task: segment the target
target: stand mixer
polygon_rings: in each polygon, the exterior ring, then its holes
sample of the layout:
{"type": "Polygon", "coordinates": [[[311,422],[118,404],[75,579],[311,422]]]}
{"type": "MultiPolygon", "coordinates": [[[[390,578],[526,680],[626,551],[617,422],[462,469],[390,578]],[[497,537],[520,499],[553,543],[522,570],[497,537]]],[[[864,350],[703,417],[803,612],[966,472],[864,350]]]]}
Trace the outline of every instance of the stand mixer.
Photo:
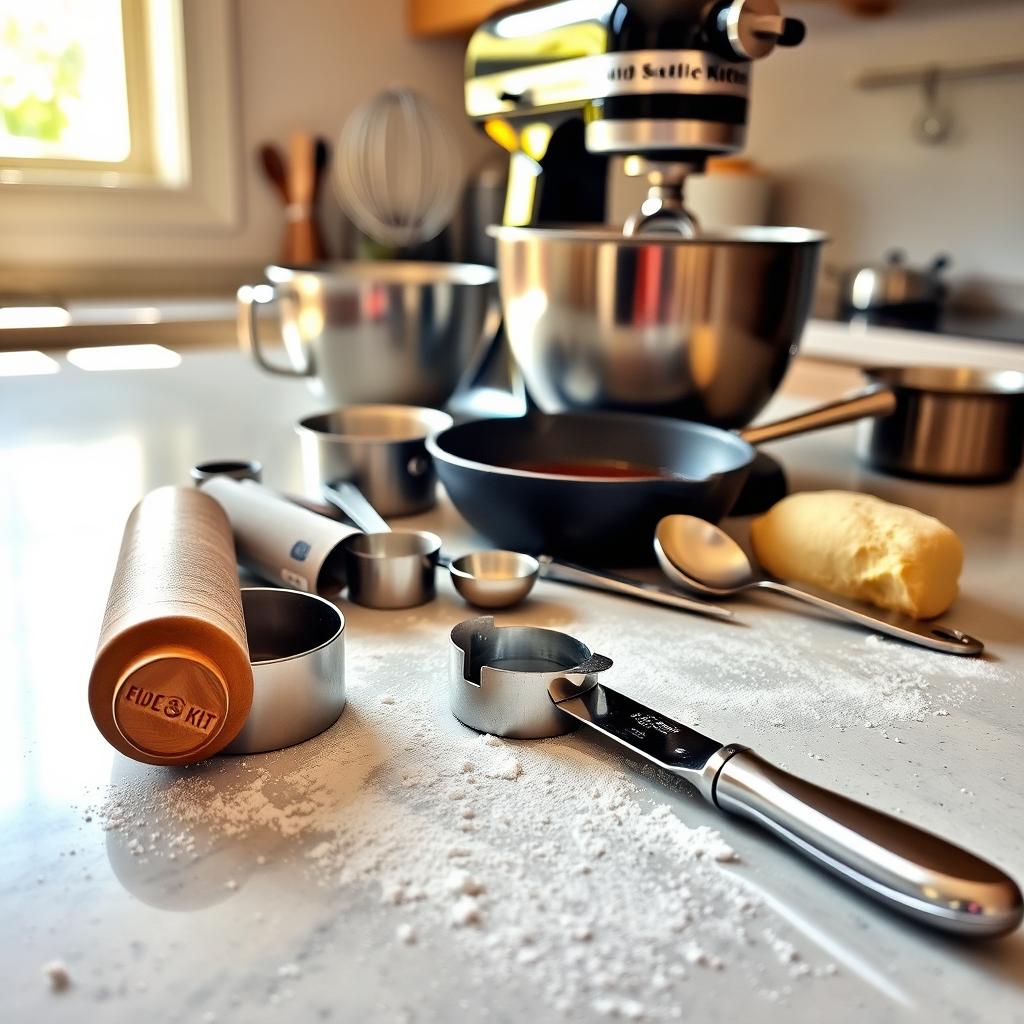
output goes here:
{"type": "MultiPolygon", "coordinates": [[[[554,4],[501,11],[479,27],[468,42],[464,104],[470,118],[511,155],[503,225],[493,227],[505,336],[529,397],[542,413],[617,411],[676,417],[729,428],[745,426],[770,399],[784,375],[810,311],[823,234],[801,228],[743,228],[703,233],[684,203],[685,180],[712,156],[740,151],[745,141],[752,64],[776,50],[802,42],[804,23],[783,16],[774,0],[564,0],[554,4]],[[648,192],[643,204],[621,224],[608,225],[607,198],[611,157],[622,161],[624,173],[647,178],[648,192]]],[[[736,510],[752,511],[769,506],[787,491],[782,468],[760,453],[736,510]]]]}
{"type": "Polygon", "coordinates": [[[643,206],[625,222],[624,233],[668,232],[690,238],[697,228],[682,199],[687,174],[702,170],[708,156],[740,151],[745,141],[752,62],[770,55],[777,46],[796,46],[804,37],[803,22],[783,16],[774,0],[564,0],[549,5],[501,12],[482,24],[472,36],[467,49],[465,98],[467,114],[511,154],[505,225],[604,221],[608,157],[626,156],[626,174],[646,176],[650,189],[643,206]]]}

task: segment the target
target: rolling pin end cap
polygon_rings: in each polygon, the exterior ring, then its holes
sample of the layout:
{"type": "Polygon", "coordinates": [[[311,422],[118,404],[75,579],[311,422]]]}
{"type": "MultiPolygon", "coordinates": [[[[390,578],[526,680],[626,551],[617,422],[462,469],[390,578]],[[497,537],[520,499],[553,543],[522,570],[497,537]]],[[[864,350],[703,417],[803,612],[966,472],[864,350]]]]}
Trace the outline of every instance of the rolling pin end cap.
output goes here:
{"type": "Polygon", "coordinates": [[[217,669],[210,663],[183,652],[167,652],[149,655],[130,666],[122,676],[113,693],[113,720],[120,734],[130,746],[144,755],[148,762],[170,764],[195,762],[215,753],[225,744],[216,742],[227,720],[229,703],[228,687],[217,669]]]}

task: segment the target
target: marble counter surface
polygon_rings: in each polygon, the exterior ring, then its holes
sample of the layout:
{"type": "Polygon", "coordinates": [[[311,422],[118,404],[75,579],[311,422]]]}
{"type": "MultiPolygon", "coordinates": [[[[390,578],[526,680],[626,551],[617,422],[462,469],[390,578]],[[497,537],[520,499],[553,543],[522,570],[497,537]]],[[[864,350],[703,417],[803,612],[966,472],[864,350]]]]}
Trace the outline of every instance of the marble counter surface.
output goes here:
{"type": "MultiPolygon", "coordinates": [[[[168,370],[87,373],[65,363],[50,376],[0,379],[0,903],[4,1021],[584,1021],[614,1019],[720,1021],[1024,1021],[1024,934],[973,946],[936,936],[880,910],[746,824],[717,815],[686,789],[579,735],[542,743],[487,745],[452,719],[444,702],[448,631],[471,613],[443,580],[436,603],[396,614],[345,605],[349,704],[338,725],[307,745],[260,757],[222,758],[181,771],[147,768],[112,753],[88,718],[86,682],[124,519],[143,492],[186,479],[193,462],[242,455],[262,458],[270,486],[297,489],[304,483],[292,422],[321,405],[300,383],[264,377],[239,353],[195,353],[168,370]]],[[[797,488],[858,487],[939,516],[961,533],[968,552],[961,597],[947,618],[989,644],[985,661],[958,659],[902,646],[763,597],[735,601],[740,627],[548,583],[499,621],[547,625],[573,633],[616,662],[608,682],[725,741],[745,742],[802,775],[956,839],[1024,879],[1024,483],[959,489],[877,476],[856,463],[852,426],[771,445],[797,488]]],[[[840,368],[797,365],[775,409],[841,393],[852,377],[840,368]]],[[[410,521],[440,531],[452,553],[478,542],[443,500],[436,511],[410,521]]]]}

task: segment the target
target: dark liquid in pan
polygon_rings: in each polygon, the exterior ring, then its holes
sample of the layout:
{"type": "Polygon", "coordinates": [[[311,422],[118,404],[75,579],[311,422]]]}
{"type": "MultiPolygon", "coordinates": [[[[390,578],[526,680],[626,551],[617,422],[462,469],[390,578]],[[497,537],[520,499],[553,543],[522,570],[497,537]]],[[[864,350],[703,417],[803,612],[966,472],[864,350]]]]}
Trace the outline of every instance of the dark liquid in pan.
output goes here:
{"type": "Polygon", "coordinates": [[[561,476],[626,479],[633,478],[670,478],[675,475],[666,469],[642,464],[609,459],[596,458],[565,461],[523,460],[512,463],[510,468],[537,473],[561,476]]]}

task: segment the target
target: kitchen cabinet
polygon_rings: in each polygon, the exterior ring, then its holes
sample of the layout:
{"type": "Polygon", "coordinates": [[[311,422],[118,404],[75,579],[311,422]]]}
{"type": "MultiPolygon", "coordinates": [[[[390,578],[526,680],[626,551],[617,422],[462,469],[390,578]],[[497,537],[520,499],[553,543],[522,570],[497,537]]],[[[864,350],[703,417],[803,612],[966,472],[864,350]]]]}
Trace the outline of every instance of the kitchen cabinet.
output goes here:
{"type": "Polygon", "coordinates": [[[415,36],[428,37],[451,35],[467,35],[481,22],[496,11],[511,4],[498,0],[408,0],[407,19],[410,33],[415,36]]]}
{"type": "MultiPolygon", "coordinates": [[[[499,0],[407,0],[407,23],[410,34],[420,37],[467,35],[482,21],[500,9],[517,5],[499,0]]],[[[872,17],[888,13],[899,5],[897,0],[824,0],[824,2],[837,5],[854,15],[872,17]]],[[[537,4],[517,6],[537,6],[537,4]]]]}

